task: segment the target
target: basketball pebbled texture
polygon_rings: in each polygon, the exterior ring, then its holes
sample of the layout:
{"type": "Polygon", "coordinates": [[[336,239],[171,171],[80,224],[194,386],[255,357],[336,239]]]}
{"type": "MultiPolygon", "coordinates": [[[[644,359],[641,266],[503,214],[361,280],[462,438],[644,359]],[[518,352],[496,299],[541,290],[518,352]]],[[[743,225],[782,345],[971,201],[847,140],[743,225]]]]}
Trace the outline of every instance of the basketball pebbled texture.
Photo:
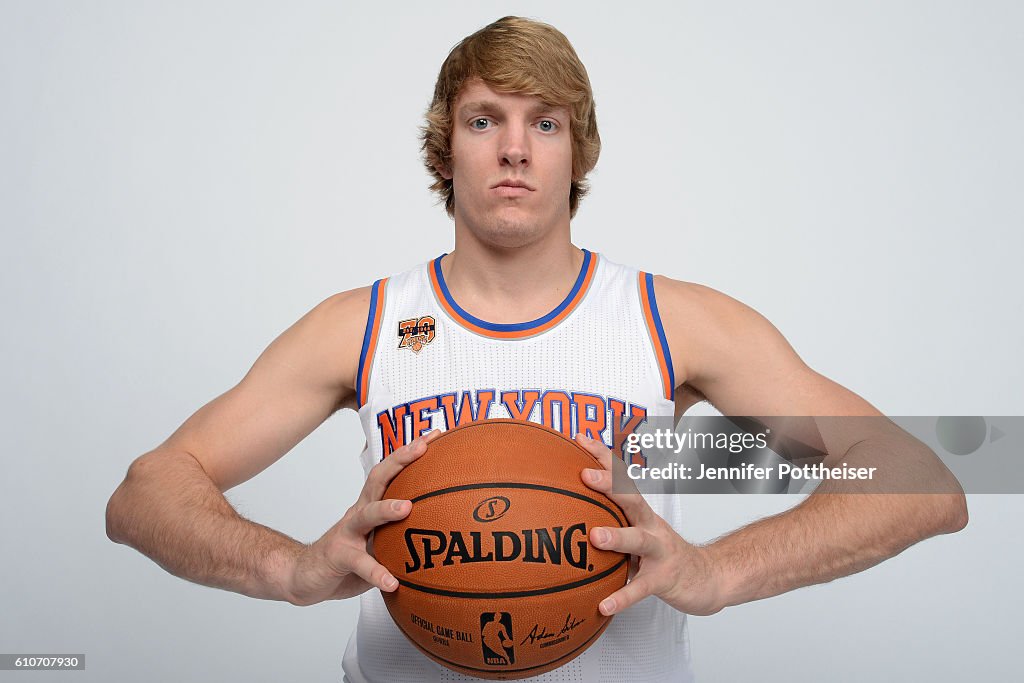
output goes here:
{"type": "Polygon", "coordinates": [[[596,526],[627,526],[626,516],[615,503],[580,480],[582,469],[602,467],[590,453],[557,431],[532,422],[500,419],[474,422],[445,432],[430,443],[426,453],[395,476],[383,497],[413,500],[413,509],[405,519],[376,528],[372,545],[377,559],[401,582],[397,591],[382,594],[393,620],[408,639],[431,659],[453,670],[481,678],[514,679],[538,675],[569,662],[595,642],[611,620],[598,612],[599,602],[627,583],[628,555],[597,549],[589,544],[589,530],[596,526]]]}

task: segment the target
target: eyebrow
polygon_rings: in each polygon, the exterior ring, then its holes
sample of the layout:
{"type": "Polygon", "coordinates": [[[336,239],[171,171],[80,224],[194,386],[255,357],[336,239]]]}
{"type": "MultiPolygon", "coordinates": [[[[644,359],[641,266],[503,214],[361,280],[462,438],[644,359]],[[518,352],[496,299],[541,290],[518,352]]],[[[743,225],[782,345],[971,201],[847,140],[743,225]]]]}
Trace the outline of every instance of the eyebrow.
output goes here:
{"type": "MultiPolygon", "coordinates": [[[[501,110],[501,106],[493,101],[485,100],[464,103],[458,110],[460,118],[468,113],[472,111],[484,113],[496,113],[501,110]]],[[[542,102],[535,105],[529,109],[528,114],[534,116],[543,113],[553,113],[564,107],[548,105],[542,102]]]]}

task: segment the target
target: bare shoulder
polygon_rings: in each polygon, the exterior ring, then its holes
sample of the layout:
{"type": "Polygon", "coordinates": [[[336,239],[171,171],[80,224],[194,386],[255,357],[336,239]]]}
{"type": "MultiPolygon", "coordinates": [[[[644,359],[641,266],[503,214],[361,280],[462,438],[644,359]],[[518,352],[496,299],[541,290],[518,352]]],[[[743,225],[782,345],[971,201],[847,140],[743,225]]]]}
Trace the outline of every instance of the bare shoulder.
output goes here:
{"type": "Polygon", "coordinates": [[[370,299],[369,288],[361,288],[330,296],[315,306],[276,338],[262,353],[238,385],[202,407],[180,426],[158,450],[178,450],[192,455],[222,491],[246,481],[276,461],[337,410],[355,405],[355,376],[370,299]]]}
{"type": "Polygon", "coordinates": [[[705,313],[719,319],[727,320],[745,316],[756,311],[738,300],[710,287],[698,283],[674,279],[659,275],[655,275],[654,282],[660,309],[669,309],[661,311],[663,316],[667,313],[671,316],[678,317],[677,313],[684,309],[691,314],[705,313]]]}
{"type": "Polygon", "coordinates": [[[694,401],[686,397],[687,392],[706,399],[726,415],[881,415],[877,409],[860,396],[808,367],[780,331],[765,317],[749,306],[717,290],[695,283],[655,278],[656,295],[677,378],[677,395],[683,393],[684,405],[694,401]]]}
{"type": "Polygon", "coordinates": [[[354,335],[361,337],[363,333],[371,297],[372,286],[366,286],[337,293],[328,297],[315,306],[305,317],[309,319],[311,324],[323,328],[317,331],[349,336],[354,335]]]}
{"type": "Polygon", "coordinates": [[[662,276],[655,276],[654,281],[659,310],[673,357],[674,370],[679,384],[686,383],[697,386],[709,380],[716,370],[744,355],[744,350],[750,350],[750,355],[773,358],[777,361],[795,364],[802,362],[777,328],[766,318],[754,309],[729,295],[710,287],[692,282],[677,280],[662,276]]]}
{"type": "Polygon", "coordinates": [[[321,380],[334,384],[341,395],[346,396],[355,390],[359,356],[371,299],[371,287],[367,286],[333,294],[320,302],[270,345],[264,355],[270,359],[275,359],[318,376],[321,380]],[[274,351],[282,351],[279,358],[274,351]]]}

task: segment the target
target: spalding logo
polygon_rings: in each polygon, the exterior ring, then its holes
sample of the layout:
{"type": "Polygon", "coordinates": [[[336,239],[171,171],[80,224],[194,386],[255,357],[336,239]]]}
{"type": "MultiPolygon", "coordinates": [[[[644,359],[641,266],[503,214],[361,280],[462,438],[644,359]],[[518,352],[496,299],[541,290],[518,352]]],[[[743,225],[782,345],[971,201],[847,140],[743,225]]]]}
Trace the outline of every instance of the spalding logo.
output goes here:
{"type": "Polygon", "coordinates": [[[510,507],[510,500],[502,496],[495,496],[486,499],[477,505],[473,512],[473,518],[478,521],[483,523],[495,521],[504,515],[510,507]]]}
{"type": "Polygon", "coordinates": [[[443,566],[481,562],[509,562],[544,563],[560,565],[564,562],[578,569],[593,571],[593,566],[588,564],[587,526],[583,522],[566,527],[560,526],[512,531],[494,531],[488,534],[477,531],[469,532],[469,544],[462,532],[415,528],[407,528],[403,534],[410,560],[404,565],[407,573],[436,568],[435,559],[443,566]]]}

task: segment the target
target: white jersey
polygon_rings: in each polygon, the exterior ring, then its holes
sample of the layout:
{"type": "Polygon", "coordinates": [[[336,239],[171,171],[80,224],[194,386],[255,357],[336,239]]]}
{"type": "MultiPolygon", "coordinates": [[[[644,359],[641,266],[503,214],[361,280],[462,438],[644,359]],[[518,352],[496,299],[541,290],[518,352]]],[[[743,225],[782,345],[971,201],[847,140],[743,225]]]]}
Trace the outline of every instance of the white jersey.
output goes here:
{"type": "MultiPolygon", "coordinates": [[[[584,249],[584,262],[572,290],[551,313],[525,324],[493,324],[473,316],[460,307],[446,287],[439,258],[394,277],[374,283],[358,373],[359,414],[368,443],[360,457],[365,472],[396,449],[431,429],[445,429],[483,418],[515,418],[540,422],[571,437],[578,433],[601,439],[621,457],[636,457],[624,453],[621,438],[613,445],[612,424],[625,436],[652,417],[674,415],[672,363],[655,300],[652,275],[612,263],[584,249]]],[[[653,596],[615,616],[602,636],[576,660],[529,680],[549,682],[692,681],[686,616],[653,596]]],[[[394,624],[378,590],[361,595],[359,620],[342,663],[348,681],[400,683],[478,680],[439,666],[417,650],[394,624]]],[[[678,530],[682,527],[678,495],[646,495],[653,508],[678,530]]]]}

